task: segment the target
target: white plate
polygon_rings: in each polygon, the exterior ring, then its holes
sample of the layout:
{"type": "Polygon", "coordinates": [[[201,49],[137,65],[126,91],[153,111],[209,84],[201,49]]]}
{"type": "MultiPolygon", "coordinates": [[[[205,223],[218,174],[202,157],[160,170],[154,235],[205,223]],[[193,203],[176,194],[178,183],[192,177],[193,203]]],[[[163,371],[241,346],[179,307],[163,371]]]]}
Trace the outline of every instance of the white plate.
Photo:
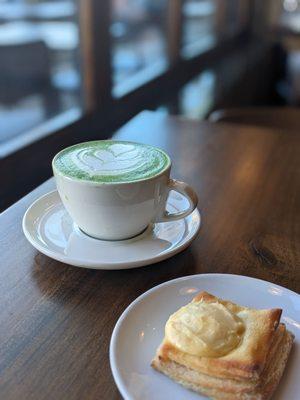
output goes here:
{"type": "Polygon", "coordinates": [[[295,341],[287,367],[274,399],[291,400],[296,400],[300,398],[300,381],[299,377],[300,363],[300,296],[289,290],[268,282],[243,276],[224,274],[204,274],[185,277],[169,281],[157,286],[140,296],[126,309],[117,322],[112,335],[110,346],[110,359],[111,367],[115,381],[124,399],[129,400],[164,400],[168,399],[177,400],[198,400],[206,398],[184,388],[167,377],[151,368],[150,363],[158,346],[161,342],[164,334],[164,327],[168,317],[180,307],[190,302],[197,292],[205,290],[219,297],[231,300],[245,306],[260,308],[274,308],[278,307],[283,309],[282,320],[290,331],[295,334],[295,341]]]}
{"type": "MultiPolygon", "coordinates": [[[[25,213],[23,220],[23,230],[26,237],[37,250],[52,258],[65,263],[86,268],[105,269],[123,269],[139,267],[161,261],[172,256],[186,248],[197,234],[200,227],[200,215],[197,209],[189,216],[181,220],[163,223],[156,223],[140,235],[128,240],[116,241],[104,241],[92,238],[83,233],[74,223],[64,207],[56,190],[43,196],[34,202],[25,213]]],[[[167,209],[172,212],[180,211],[187,208],[187,201],[181,194],[170,192],[167,209]]]]}

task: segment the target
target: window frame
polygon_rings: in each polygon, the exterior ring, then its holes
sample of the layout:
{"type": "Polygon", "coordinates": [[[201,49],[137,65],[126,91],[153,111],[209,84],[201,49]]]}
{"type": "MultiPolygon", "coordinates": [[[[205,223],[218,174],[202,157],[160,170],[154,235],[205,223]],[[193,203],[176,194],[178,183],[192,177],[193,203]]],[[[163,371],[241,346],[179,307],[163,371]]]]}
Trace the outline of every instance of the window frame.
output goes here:
{"type": "MultiPolygon", "coordinates": [[[[68,114],[64,113],[31,131],[19,136],[13,146],[8,145],[4,152],[0,153],[0,167],[6,176],[3,188],[3,204],[0,204],[0,210],[35,187],[52,175],[51,164],[52,157],[61,149],[78,142],[83,141],[108,138],[117,129],[139,112],[145,109],[152,109],[172,96],[176,97],[176,93],[182,85],[207,68],[209,68],[238,46],[242,47],[249,39],[251,32],[251,22],[250,13],[246,24],[235,36],[217,44],[213,48],[190,59],[184,59],[181,55],[181,44],[183,19],[181,10],[184,0],[168,0],[167,38],[168,66],[166,70],[119,97],[112,97],[111,60],[110,56],[111,46],[111,40],[109,32],[110,20],[110,0],[77,0],[79,5],[80,36],[82,49],[82,56],[80,62],[83,75],[82,94],[86,106],[84,110],[68,114]],[[22,182],[26,182],[22,188],[18,188],[19,179],[16,175],[20,165],[25,163],[26,167],[22,173],[22,182]],[[99,37],[106,40],[98,40],[99,37]]],[[[241,0],[248,2],[250,11],[251,0],[241,0]]]]}

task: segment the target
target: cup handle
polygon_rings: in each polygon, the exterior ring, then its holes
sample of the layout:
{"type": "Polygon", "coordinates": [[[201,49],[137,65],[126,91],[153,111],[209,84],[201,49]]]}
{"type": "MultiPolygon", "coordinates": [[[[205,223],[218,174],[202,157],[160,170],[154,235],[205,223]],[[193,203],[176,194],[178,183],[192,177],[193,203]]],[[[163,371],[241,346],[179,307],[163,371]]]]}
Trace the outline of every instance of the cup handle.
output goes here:
{"type": "Polygon", "coordinates": [[[184,196],[189,202],[189,206],[186,210],[178,212],[172,213],[168,212],[165,208],[160,215],[156,219],[157,222],[162,222],[173,221],[181,219],[187,216],[193,212],[196,207],[198,202],[198,198],[196,193],[193,188],[184,182],[179,181],[174,179],[170,179],[168,185],[168,191],[174,190],[174,191],[178,192],[184,196]]]}

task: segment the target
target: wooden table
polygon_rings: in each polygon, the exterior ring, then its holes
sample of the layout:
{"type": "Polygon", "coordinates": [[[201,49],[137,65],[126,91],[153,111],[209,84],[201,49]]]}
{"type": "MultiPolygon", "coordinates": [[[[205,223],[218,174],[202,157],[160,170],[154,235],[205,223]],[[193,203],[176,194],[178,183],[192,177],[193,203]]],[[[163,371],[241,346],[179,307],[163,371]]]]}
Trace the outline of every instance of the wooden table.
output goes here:
{"type": "Polygon", "coordinates": [[[29,399],[33,400],[120,399],[110,371],[108,353],[110,337],[114,326],[122,311],[140,294],[156,285],[171,279],[190,274],[218,272],[239,274],[261,278],[300,292],[300,225],[299,221],[300,201],[300,166],[299,153],[300,135],[293,133],[225,124],[214,124],[167,117],[160,114],[144,112],[127,124],[115,137],[157,144],[167,150],[173,160],[173,176],[191,183],[199,194],[199,207],[202,213],[203,224],[198,236],[189,248],[180,254],[164,262],[139,269],[119,271],[98,271],[72,267],[55,261],[39,253],[26,240],[22,232],[21,221],[26,208],[39,196],[54,188],[53,179],[47,182],[0,215],[1,293],[0,331],[1,347],[0,353],[1,375],[0,398],[7,400],[29,399]]]}

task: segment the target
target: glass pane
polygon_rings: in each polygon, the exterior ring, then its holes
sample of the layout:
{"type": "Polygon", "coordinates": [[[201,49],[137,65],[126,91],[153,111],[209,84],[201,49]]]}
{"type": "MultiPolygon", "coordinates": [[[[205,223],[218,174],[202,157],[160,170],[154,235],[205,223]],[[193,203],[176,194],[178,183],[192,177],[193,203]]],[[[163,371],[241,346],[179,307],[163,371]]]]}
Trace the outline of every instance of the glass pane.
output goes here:
{"type": "Polygon", "coordinates": [[[110,30],[112,41],[112,65],[113,95],[119,96],[131,90],[160,73],[167,66],[166,37],[166,28],[167,6],[168,0],[112,0],[111,6],[112,12],[111,26],[110,30]]]}
{"type": "Polygon", "coordinates": [[[76,0],[54,0],[50,1],[26,0],[1,0],[0,5],[0,119],[0,156],[5,154],[11,146],[20,147],[19,143],[33,140],[37,139],[39,134],[37,128],[54,117],[60,116],[67,111],[66,118],[70,118],[80,111],[81,106],[81,79],[78,61],[79,34],[78,29],[78,9],[76,0]]]}
{"type": "Polygon", "coordinates": [[[223,40],[237,34],[244,26],[246,22],[248,10],[247,9],[247,1],[243,0],[185,0],[183,7],[183,27],[182,50],[182,55],[187,58],[193,57],[211,48],[216,44],[218,40],[223,40]]]}
{"type": "Polygon", "coordinates": [[[241,31],[246,27],[249,15],[249,2],[246,0],[226,0],[225,5],[226,3],[226,8],[224,8],[224,16],[219,15],[220,21],[220,27],[219,31],[222,36],[229,37],[237,34],[241,31]]]}
{"type": "Polygon", "coordinates": [[[179,113],[190,118],[198,118],[202,119],[206,117],[213,107],[215,101],[216,81],[216,76],[214,72],[210,70],[206,70],[198,76],[184,86],[180,92],[179,97],[179,113]]]}
{"type": "Polygon", "coordinates": [[[185,0],[183,7],[183,32],[182,43],[183,47],[182,52],[183,56],[188,57],[192,57],[211,47],[216,43],[217,7],[217,1],[213,0],[185,0]]]}
{"type": "Polygon", "coordinates": [[[294,32],[300,34],[300,0],[274,0],[274,4],[272,4],[272,11],[271,9],[273,24],[276,27],[280,27],[294,32]]]}

